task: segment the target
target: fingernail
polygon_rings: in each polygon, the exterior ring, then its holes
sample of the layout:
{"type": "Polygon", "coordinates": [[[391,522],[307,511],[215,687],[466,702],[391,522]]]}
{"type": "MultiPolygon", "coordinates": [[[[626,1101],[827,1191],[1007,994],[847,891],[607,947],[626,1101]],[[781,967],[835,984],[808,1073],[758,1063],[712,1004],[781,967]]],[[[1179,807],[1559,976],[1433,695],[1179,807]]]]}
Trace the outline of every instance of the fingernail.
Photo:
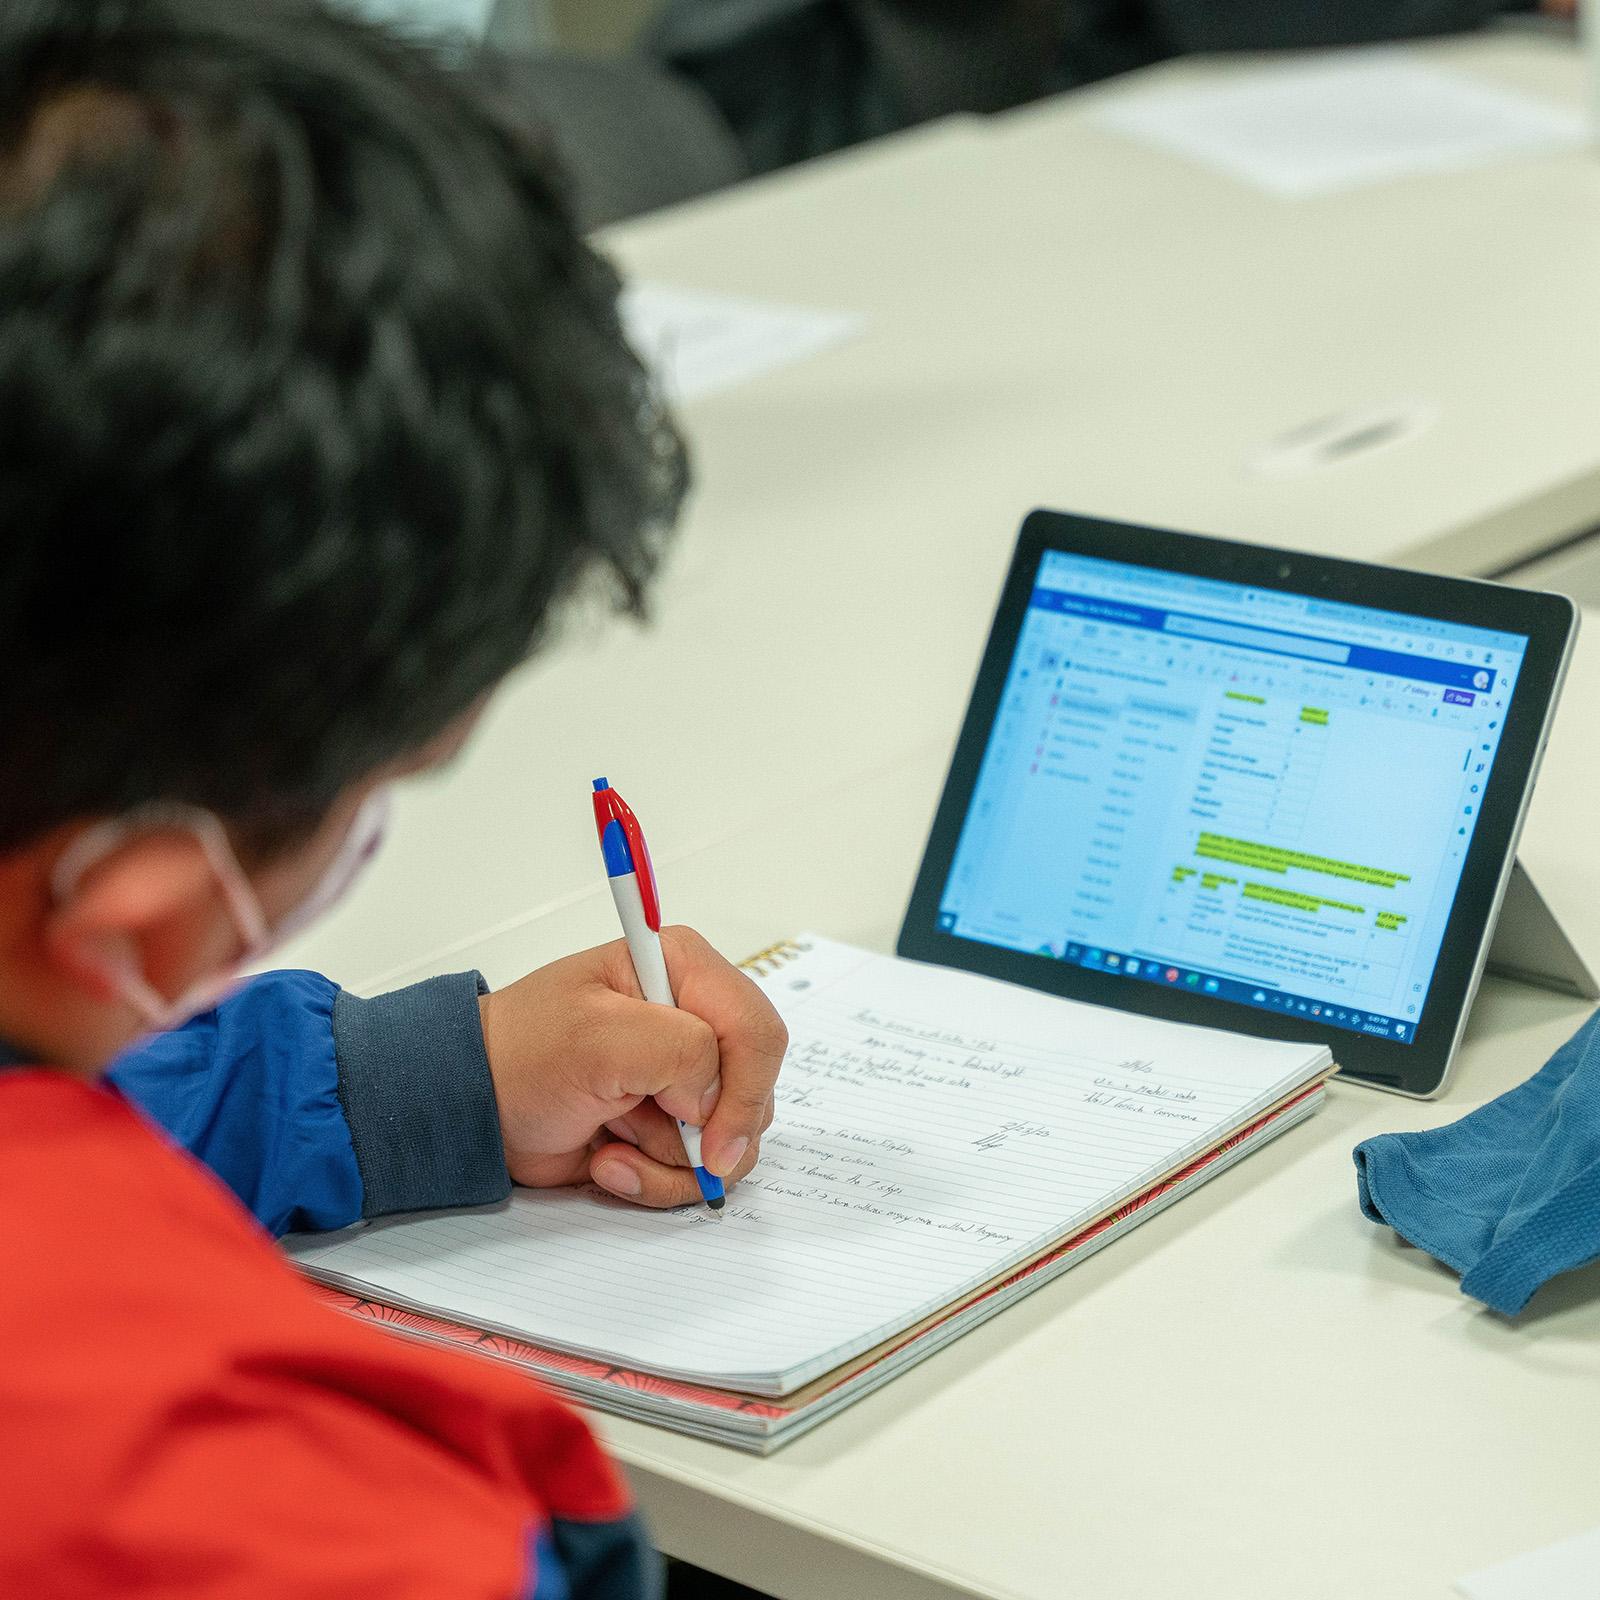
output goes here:
{"type": "Polygon", "coordinates": [[[702,1095],[700,1102],[700,1112],[703,1118],[708,1119],[714,1111],[720,1097],[720,1075],[712,1081],[702,1095]]]}
{"type": "Polygon", "coordinates": [[[595,1181],[603,1187],[618,1194],[637,1198],[642,1189],[640,1178],[629,1165],[616,1161],[607,1161],[599,1164],[592,1174],[595,1181]]]}
{"type": "Polygon", "coordinates": [[[719,1177],[726,1177],[732,1173],[742,1159],[749,1145],[749,1138],[741,1136],[729,1142],[724,1148],[718,1160],[715,1175],[719,1177]]]}
{"type": "Polygon", "coordinates": [[[605,1124],[606,1131],[616,1138],[636,1147],[640,1146],[638,1137],[626,1123],[617,1122],[605,1124]]]}

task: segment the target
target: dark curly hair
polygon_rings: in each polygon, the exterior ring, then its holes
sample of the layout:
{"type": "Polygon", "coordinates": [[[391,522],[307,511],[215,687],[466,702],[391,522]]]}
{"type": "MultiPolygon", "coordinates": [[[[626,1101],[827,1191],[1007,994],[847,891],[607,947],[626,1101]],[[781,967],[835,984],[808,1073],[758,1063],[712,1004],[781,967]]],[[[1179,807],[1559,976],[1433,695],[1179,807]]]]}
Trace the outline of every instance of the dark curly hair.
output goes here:
{"type": "Polygon", "coordinates": [[[15,847],[58,823],[168,798],[210,807],[268,849],[312,828],[345,785],[437,735],[532,651],[557,603],[597,577],[618,607],[637,613],[686,487],[685,449],[618,326],[616,275],[577,235],[545,137],[502,98],[491,76],[303,0],[6,0],[0,11],[0,849],[15,847]]]}

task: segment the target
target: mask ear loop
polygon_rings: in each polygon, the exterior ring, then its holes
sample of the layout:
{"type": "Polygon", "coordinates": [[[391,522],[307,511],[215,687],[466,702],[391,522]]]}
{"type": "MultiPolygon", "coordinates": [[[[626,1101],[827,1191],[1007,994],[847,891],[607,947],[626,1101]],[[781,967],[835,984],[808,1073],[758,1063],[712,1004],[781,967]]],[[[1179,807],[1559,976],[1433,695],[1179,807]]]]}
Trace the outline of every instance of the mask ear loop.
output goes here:
{"type": "Polygon", "coordinates": [[[376,788],[366,797],[349,826],[341,846],[316,885],[299,905],[287,913],[271,932],[272,947],[277,948],[317,921],[342,900],[376,855],[385,837],[392,807],[389,785],[376,788]]]}
{"type": "Polygon", "coordinates": [[[204,809],[175,802],[152,802],[88,829],[61,854],[51,874],[52,897],[58,906],[70,899],[87,871],[132,833],[170,829],[191,834],[200,844],[222,890],[237,930],[246,943],[245,961],[266,946],[271,932],[254,890],[241,867],[219,819],[204,809]]]}

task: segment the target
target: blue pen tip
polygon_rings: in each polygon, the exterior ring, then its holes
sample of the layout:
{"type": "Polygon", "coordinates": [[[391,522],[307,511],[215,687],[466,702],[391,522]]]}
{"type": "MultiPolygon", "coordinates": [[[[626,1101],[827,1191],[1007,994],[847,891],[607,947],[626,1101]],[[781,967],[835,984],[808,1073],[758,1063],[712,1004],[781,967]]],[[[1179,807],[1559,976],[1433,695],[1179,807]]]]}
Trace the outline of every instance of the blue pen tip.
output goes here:
{"type": "Polygon", "coordinates": [[[604,777],[593,780],[593,787],[596,792],[608,789],[609,785],[607,779],[603,778],[604,777]]]}

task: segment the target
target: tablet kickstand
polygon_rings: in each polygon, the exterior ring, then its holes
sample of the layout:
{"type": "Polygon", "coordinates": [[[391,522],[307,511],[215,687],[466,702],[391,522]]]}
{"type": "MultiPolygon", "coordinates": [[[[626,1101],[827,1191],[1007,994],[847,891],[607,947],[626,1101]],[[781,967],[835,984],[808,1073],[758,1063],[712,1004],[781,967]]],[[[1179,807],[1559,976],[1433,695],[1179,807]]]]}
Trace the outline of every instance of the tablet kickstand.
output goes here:
{"type": "Polygon", "coordinates": [[[1490,973],[1588,1000],[1600,999],[1600,987],[1581,956],[1576,951],[1518,859],[1514,864],[1486,963],[1490,973]]]}

